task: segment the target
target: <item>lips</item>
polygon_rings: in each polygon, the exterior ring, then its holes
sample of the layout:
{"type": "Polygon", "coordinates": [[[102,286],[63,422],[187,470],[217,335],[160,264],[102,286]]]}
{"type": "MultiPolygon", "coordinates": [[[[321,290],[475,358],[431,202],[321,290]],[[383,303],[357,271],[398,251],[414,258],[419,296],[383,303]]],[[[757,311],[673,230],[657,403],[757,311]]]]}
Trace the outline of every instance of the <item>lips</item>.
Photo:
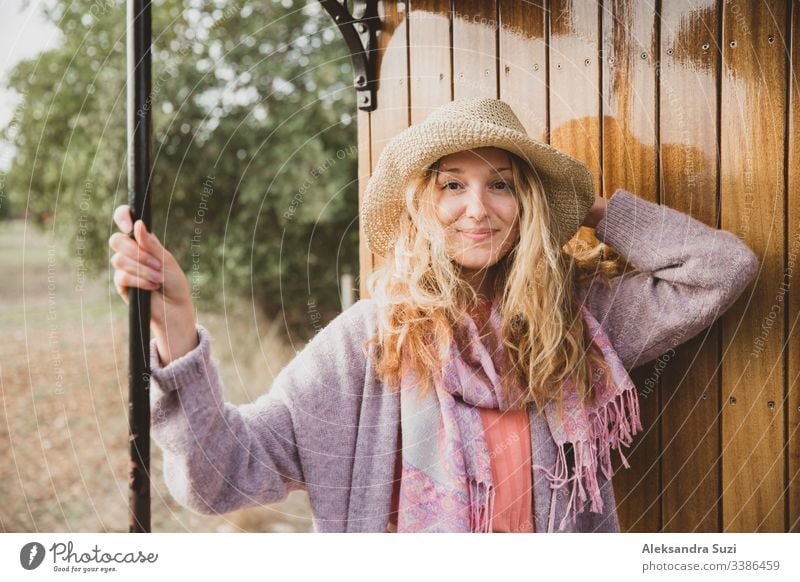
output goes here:
{"type": "Polygon", "coordinates": [[[472,229],[468,230],[464,230],[458,231],[463,235],[473,240],[482,240],[487,239],[494,235],[498,231],[493,229],[472,229]]]}

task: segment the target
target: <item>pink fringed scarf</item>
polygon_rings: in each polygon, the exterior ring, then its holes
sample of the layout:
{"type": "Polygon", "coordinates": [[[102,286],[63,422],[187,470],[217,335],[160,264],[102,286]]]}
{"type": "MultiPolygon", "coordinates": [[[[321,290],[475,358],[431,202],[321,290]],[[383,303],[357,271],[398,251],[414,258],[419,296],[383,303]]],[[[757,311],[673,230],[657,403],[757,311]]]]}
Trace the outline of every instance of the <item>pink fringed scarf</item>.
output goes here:
{"type": "MultiPolygon", "coordinates": [[[[489,311],[488,320],[494,343],[479,339],[478,327],[472,317],[465,316],[462,324],[469,340],[462,354],[454,340],[451,346],[451,359],[434,378],[434,389],[419,401],[418,380],[405,364],[401,379],[402,470],[398,512],[398,532],[491,532],[494,492],[489,454],[478,406],[506,410],[519,407],[517,402],[507,402],[500,378],[503,345],[499,333],[501,318],[498,301],[491,304],[487,301],[481,308],[489,311]]],[[[558,450],[557,460],[554,468],[534,467],[543,470],[553,489],[571,487],[568,510],[560,524],[560,530],[570,516],[574,524],[579,509],[588,499],[591,512],[603,512],[603,505],[597,478],[598,469],[609,479],[612,472],[610,450],[618,449],[624,467],[630,466],[620,450],[622,445],[629,446],[633,437],[641,427],[636,389],[604,330],[585,306],[580,305],[590,336],[605,358],[605,369],[592,364],[595,404],[583,403],[572,379],[568,379],[564,387],[563,415],[559,415],[556,405],[545,406],[545,417],[558,450]],[[566,449],[570,444],[574,452],[574,467],[568,467],[566,449]]],[[[530,414],[535,414],[534,407],[528,406],[530,414]]]]}

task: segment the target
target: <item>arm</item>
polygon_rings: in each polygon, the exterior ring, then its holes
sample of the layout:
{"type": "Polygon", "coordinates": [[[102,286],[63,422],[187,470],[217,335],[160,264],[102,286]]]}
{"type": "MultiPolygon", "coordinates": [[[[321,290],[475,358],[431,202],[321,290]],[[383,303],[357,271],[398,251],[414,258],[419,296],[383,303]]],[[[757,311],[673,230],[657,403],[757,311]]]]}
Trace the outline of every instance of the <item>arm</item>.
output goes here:
{"type": "Polygon", "coordinates": [[[731,232],[712,228],[684,213],[647,201],[620,189],[608,200],[604,217],[596,225],[596,237],[628,259],[638,272],[624,274],[612,279],[610,288],[597,281],[592,282],[585,294],[586,305],[603,326],[624,364],[629,369],[642,365],[694,337],[729,309],[758,273],[760,262],[754,252],[731,232]]]}
{"type": "Polygon", "coordinates": [[[197,325],[199,345],[183,356],[162,367],[155,344],[151,345],[151,364],[153,383],[151,390],[151,434],[164,453],[164,477],[170,493],[184,506],[203,514],[225,513],[236,509],[281,501],[294,489],[306,488],[309,469],[316,474],[316,457],[336,450],[344,436],[358,428],[350,421],[349,404],[363,387],[364,361],[352,353],[363,339],[365,307],[366,301],[362,300],[336,318],[315,336],[276,377],[269,392],[249,404],[235,406],[223,401],[223,390],[211,352],[210,334],[201,325],[197,325]],[[302,426],[322,434],[328,449],[324,450],[318,443],[319,435],[299,434],[302,426]],[[338,431],[331,431],[327,426],[335,426],[338,431]]]}

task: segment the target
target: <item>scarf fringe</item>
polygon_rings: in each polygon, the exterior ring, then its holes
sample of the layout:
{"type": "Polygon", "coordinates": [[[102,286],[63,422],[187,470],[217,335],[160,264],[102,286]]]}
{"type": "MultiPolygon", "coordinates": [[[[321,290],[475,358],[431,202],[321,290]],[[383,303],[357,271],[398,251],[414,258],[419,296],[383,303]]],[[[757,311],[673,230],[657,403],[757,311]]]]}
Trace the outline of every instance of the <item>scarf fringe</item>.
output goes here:
{"type": "Polygon", "coordinates": [[[566,443],[559,444],[555,466],[552,472],[543,467],[538,466],[550,483],[551,489],[556,490],[570,485],[570,495],[566,512],[559,525],[562,531],[569,517],[575,525],[579,501],[583,507],[587,500],[591,501],[591,511],[595,513],[603,513],[603,503],[597,479],[599,448],[599,466],[606,478],[610,479],[612,475],[611,458],[611,449],[617,449],[624,467],[629,468],[629,464],[622,452],[622,446],[630,446],[633,436],[642,430],[638,400],[635,388],[632,386],[589,415],[590,439],[573,443],[575,465],[573,474],[569,476],[569,469],[566,458],[566,443]]]}
{"type": "Polygon", "coordinates": [[[487,533],[491,532],[494,509],[495,491],[495,486],[469,478],[469,485],[470,531],[476,533],[487,533]]]}

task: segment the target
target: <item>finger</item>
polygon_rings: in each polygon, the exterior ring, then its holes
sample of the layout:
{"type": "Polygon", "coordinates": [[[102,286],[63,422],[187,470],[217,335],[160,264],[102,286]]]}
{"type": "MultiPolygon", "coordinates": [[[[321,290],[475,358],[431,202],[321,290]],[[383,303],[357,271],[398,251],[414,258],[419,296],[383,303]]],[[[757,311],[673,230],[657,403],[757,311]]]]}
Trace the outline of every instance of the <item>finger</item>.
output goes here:
{"type": "Polygon", "coordinates": [[[138,260],[129,257],[122,253],[115,253],[110,260],[111,265],[117,269],[121,270],[156,283],[163,283],[163,274],[158,270],[148,267],[138,260]]]}
{"type": "Polygon", "coordinates": [[[119,289],[123,287],[144,289],[153,291],[161,288],[162,285],[117,269],[114,274],[114,280],[115,286],[119,289]]]}
{"type": "Polygon", "coordinates": [[[131,258],[144,263],[153,268],[160,271],[162,264],[158,258],[147,252],[138,244],[127,235],[120,233],[114,233],[109,238],[109,244],[110,248],[118,253],[123,254],[131,258]]]}
{"type": "Polygon", "coordinates": [[[128,289],[127,287],[118,285],[115,281],[115,287],[117,292],[121,297],[126,304],[129,304],[128,289]]]}
{"type": "Polygon", "coordinates": [[[157,257],[162,257],[166,251],[159,241],[158,238],[147,229],[143,221],[137,220],[134,226],[134,236],[137,241],[144,250],[151,255],[157,257]]]}
{"type": "Polygon", "coordinates": [[[117,207],[113,214],[114,221],[123,233],[130,233],[132,229],[132,225],[130,209],[129,205],[124,204],[117,207]]]}

